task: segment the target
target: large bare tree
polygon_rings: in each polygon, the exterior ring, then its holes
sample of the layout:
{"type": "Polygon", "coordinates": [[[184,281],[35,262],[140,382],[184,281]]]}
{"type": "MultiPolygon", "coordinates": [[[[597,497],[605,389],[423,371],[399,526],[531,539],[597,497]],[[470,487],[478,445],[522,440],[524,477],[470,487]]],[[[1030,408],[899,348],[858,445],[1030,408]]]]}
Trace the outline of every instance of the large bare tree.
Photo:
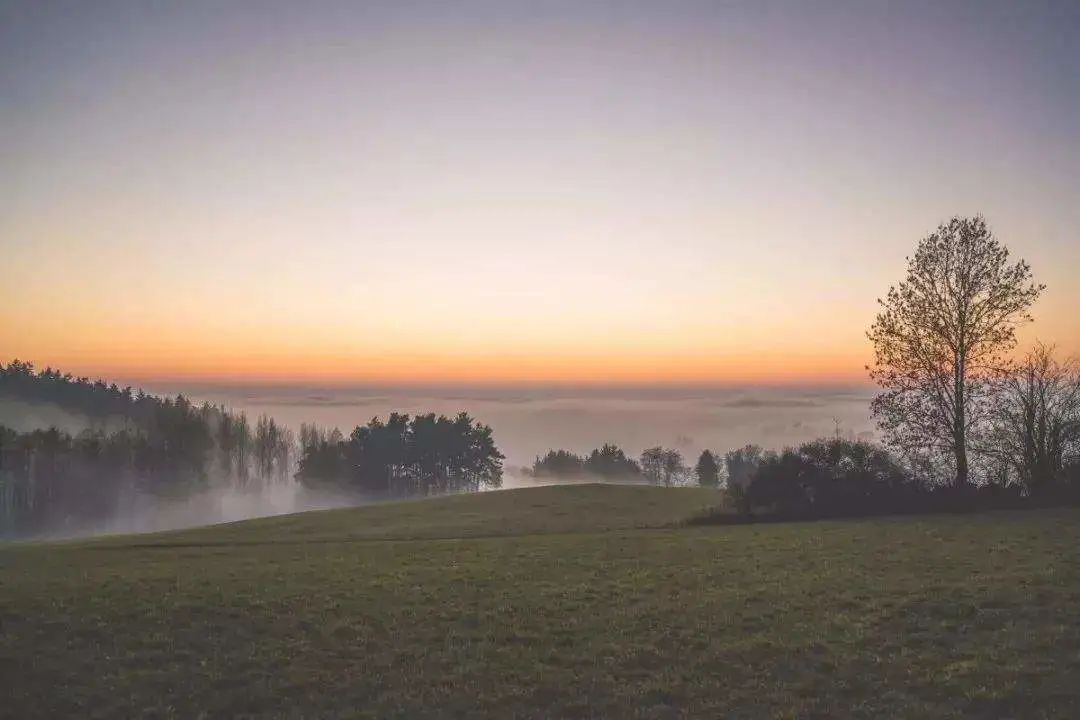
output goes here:
{"type": "Polygon", "coordinates": [[[910,453],[915,449],[945,454],[954,460],[956,486],[963,487],[969,482],[969,437],[989,417],[992,380],[1005,364],[1007,352],[1015,346],[1015,327],[1031,319],[1028,310],[1044,288],[1034,283],[1026,261],[1010,262],[1008,250],[995,238],[980,215],[973,218],[955,217],[919,242],[914,255],[908,258],[907,277],[879,300],[881,309],[868,333],[875,350],[875,363],[869,373],[883,390],[874,400],[871,409],[888,441],[910,453]]]}
{"type": "Polygon", "coordinates": [[[1053,348],[1040,343],[1002,380],[996,408],[994,444],[1017,472],[1020,480],[1035,494],[1051,489],[1061,482],[1067,465],[1080,459],[1080,363],[1075,359],[1060,361],[1055,358],[1053,348]]]}

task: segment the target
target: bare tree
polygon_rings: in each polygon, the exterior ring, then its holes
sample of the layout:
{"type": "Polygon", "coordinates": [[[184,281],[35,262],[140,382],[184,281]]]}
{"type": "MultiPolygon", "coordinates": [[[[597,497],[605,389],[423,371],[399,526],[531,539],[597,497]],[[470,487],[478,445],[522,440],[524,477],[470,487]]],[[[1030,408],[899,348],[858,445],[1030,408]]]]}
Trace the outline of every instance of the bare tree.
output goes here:
{"type": "Polygon", "coordinates": [[[644,450],[640,460],[641,470],[646,479],[655,484],[662,484],[669,487],[682,482],[688,472],[681,455],[677,450],[658,446],[644,450]]]}
{"type": "Polygon", "coordinates": [[[681,484],[685,481],[688,471],[681,454],[677,449],[668,449],[664,451],[663,460],[664,485],[669,487],[673,485],[681,484]]]}
{"type": "Polygon", "coordinates": [[[908,261],[907,277],[878,302],[882,308],[867,335],[875,348],[875,363],[869,374],[884,390],[873,400],[872,411],[887,440],[909,452],[914,448],[948,454],[954,461],[956,487],[964,487],[969,481],[969,437],[990,418],[992,380],[1004,365],[1004,354],[1015,346],[1015,327],[1031,319],[1028,310],[1045,286],[1033,283],[1029,265],[1022,260],[1010,264],[1008,250],[993,236],[982,217],[970,218],[955,217],[922,240],[908,261]]]}
{"type": "Polygon", "coordinates": [[[1042,492],[1061,482],[1066,465],[1080,459],[1080,364],[1073,358],[1060,363],[1054,356],[1054,348],[1039,343],[1002,381],[995,414],[995,443],[1024,484],[1034,493],[1042,492]]]}
{"type": "Polygon", "coordinates": [[[657,446],[658,447],[648,448],[643,451],[640,460],[640,465],[643,474],[647,480],[653,484],[660,485],[663,481],[664,477],[665,451],[663,447],[657,446]]]}

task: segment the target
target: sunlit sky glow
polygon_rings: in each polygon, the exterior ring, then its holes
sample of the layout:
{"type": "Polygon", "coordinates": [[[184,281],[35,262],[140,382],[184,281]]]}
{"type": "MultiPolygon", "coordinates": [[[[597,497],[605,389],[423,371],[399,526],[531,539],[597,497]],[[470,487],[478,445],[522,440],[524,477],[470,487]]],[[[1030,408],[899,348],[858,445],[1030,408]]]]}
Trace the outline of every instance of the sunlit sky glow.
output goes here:
{"type": "Polygon", "coordinates": [[[1080,353],[1080,199],[1080,4],[1073,2],[713,2],[156,3],[152,2],[0,2],[0,359],[22,358],[79,372],[127,378],[401,383],[775,383],[861,380],[871,352],[863,333],[916,241],[950,215],[980,213],[1049,288],[1022,339],[1041,338],[1080,353]]]}

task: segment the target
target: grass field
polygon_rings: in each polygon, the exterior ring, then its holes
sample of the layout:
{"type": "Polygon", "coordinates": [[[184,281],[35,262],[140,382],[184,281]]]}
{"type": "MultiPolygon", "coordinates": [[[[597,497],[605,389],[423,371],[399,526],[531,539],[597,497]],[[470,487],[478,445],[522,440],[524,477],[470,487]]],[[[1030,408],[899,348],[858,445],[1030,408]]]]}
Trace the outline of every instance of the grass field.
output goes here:
{"type": "Polygon", "coordinates": [[[718,501],[710,490],[580,486],[531,489],[308,514],[156,535],[0,547],[0,716],[15,717],[657,717],[1080,717],[1080,511],[1056,511],[743,526],[684,527],[680,523],[718,501]]]}

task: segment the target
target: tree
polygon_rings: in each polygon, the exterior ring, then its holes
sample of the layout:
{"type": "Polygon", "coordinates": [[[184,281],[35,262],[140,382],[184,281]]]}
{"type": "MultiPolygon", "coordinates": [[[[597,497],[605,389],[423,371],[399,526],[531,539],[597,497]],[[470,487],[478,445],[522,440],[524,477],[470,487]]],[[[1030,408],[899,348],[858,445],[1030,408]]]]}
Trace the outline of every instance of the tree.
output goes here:
{"type": "Polygon", "coordinates": [[[407,414],[391,413],[386,423],[376,417],[365,425],[356,427],[347,440],[336,429],[328,433],[312,426],[303,427],[301,434],[301,451],[296,478],[304,483],[318,485],[334,484],[343,485],[352,491],[375,497],[399,497],[479,490],[481,486],[496,488],[501,486],[503,456],[495,445],[490,427],[475,421],[465,412],[452,417],[430,413],[411,417],[407,414]]]}
{"type": "Polygon", "coordinates": [[[993,236],[982,217],[954,218],[921,241],[908,261],[906,280],[890,288],[867,335],[874,345],[875,359],[870,375],[884,391],[873,400],[871,409],[888,442],[911,453],[914,447],[950,455],[954,466],[956,487],[962,488],[969,483],[969,441],[973,432],[988,420],[992,380],[1004,365],[1006,352],[1015,346],[1015,327],[1031,319],[1028,310],[1045,286],[1033,284],[1030,267],[1022,260],[1010,264],[1008,250],[993,236]]]}
{"type": "Polygon", "coordinates": [[[680,452],[674,449],[667,449],[664,454],[663,468],[664,474],[664,484],[669,487],[675,484],[683,482],[688,473],[688,469],[684,462],[680,452]]]}
{"type": "Polygon", "coordinates": [[[1080,366],[1074,358],[1061,362],[1055,359],[1053,349],[1040,343],[1003,379],[995,408],[995,445],[1001,448],[1007,461],[1016,471],[1020,480],[1032,494],[1041,494],[1061,486],[1068,466],[1080,459],[1080,366]]]}
{"type": "Polygon", "coordinates": [[[707,487],[717,487],[719,484],[719,467],[714,455],[712,452],[707,449],[701,453],[695,467],[695,472],[700,486],[707,487]]]}
{"type": "Polygon", "coordinates": [[[549,450],[547,454],[542,457],[536,457],[532,469],[533,476],[538,477],[573,478],[581,477],[585,471],[585,461],[577,454],[564,450],[549,450]]]}
{"type": "Polygon", "coordinates": [[[647,479],[654,484],[661,484],[669,486],[681,481],[687,470],[680,453],[674,449],[668,449],[658,446],[644,450],[640,460],[640,465],[642,472],[647,479]]]}
{"type": "Polygon", "coordinates": [[[729,451],[725,454],[724,460],[727,477],[727,485],[728,489],[740,488],[747,489],[762,460],[764,450],[759,446],[751,444],[740,449],[729,451]]]}
{"type": "Polygon", "coordinates": [[[622,449],[612,443],[605,443],[601,448],[593,450],[584,462],[584,468],[587,472],[606,479],[631,478],[641,475],[641,469],[635,461],[627,456],[622,449]]]}
{"type": "Polygon", "coordinates": [[[639,461],[644,476],[651,484],[660,484],[663,478],[664,450],[661,446],[648,448],[643,451],[639,461]]]}

